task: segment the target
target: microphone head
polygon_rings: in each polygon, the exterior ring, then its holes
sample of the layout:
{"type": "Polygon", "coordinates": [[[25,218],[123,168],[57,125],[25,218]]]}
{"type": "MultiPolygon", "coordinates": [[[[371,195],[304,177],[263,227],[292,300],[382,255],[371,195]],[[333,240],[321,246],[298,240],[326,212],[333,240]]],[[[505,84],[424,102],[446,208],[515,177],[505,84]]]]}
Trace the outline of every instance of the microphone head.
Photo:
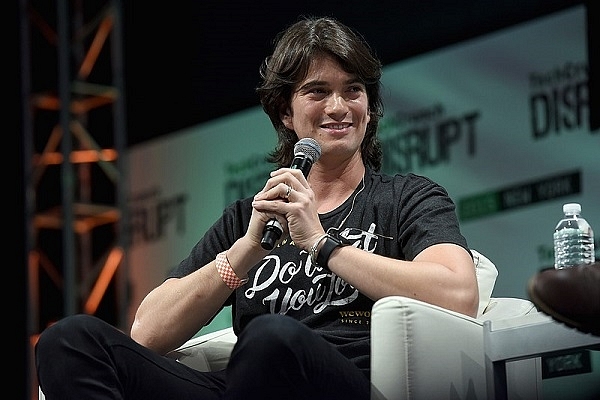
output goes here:
{"type": "Polygon", "coordinates": [[[294,147],[294,156],[304,155],[310,159],[313,164],[320,158],[321,153],[321,149],[319,143],[315,139],[311,138],[303,138],[296,143],[294,147]]]}

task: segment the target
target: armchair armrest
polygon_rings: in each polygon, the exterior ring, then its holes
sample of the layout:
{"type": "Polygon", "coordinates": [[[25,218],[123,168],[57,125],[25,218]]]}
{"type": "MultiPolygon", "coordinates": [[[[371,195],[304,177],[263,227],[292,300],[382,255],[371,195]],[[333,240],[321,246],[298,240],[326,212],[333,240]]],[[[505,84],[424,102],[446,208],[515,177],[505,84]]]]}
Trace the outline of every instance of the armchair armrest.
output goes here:
{"type": "Polygon", "coordinates": [[[170,352],[167,356],[173,358],[182,363],[200,371],[217,371],[225,368],[229,360],[230,355],[237,338],[231,326],[220,330],[195,337],[189,340],[177,349],[170,352]]]}
{"type": "Polygon", "coordinates": [[[515,298],[492,298],[482,317],[474,318],[417,300],[399,296],[391,296],[378,300],[372,309],[371,330],[371,399],[385,399],[389,400],[450,398],[457,399],[486,399],[485,356],[483,342],[483,320],[508,319],[535,312],[535,307],[527,300],[515,298]]]}
{"type": "Polygon", "coordinates": [[[506,297],[492,297],[490,300],[488,305],[485,309],[483,314],[476,319],[483,320],[491,320],[495,321],[511,319],[515,317],[519,317],[530,314],[537,313],[537,309],[533,303],[526,299],[506,297]]]}
{"type": "Polygon", "coordinates": [[[483,322],[474,318],[420,301],[400,296],[390,296],[377,301],[372,312],[371,341],[371,382],[372,386],[371,399],[403,400],[408,399],[465,398],[485,398],[485,367],[483,349],[483,322]],[[475,396],[467,396],[467,392],[476,390],[475,396]]]}

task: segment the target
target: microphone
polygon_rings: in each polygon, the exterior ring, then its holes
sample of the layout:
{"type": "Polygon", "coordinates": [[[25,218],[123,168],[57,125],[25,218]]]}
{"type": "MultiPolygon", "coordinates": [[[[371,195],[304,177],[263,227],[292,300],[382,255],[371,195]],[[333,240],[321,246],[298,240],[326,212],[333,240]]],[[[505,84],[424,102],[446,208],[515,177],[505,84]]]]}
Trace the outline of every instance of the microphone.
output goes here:
{"type": "MultiPolygon", "coordinates": [[[[321,148],[317,141],[311,138],[302,138],[294,145],[294,158],[290,167],[293,169],[300,169],[306,178],[312,166],[319,158],[321,154],[321,148]]],[[[283,232],[283,228],[277,219],[273,218],[265,224],[261,241],[262,248],[266,250],[272,250],[283,232]]]]}

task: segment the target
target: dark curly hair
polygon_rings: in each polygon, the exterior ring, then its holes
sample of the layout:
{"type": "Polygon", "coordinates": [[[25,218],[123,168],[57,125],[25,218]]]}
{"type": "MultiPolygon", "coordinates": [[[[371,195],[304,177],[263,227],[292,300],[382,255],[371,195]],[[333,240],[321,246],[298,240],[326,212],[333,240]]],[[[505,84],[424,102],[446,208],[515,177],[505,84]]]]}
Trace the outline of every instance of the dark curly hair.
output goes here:
{"type": "Polygon", "coordinates": [[[289,107],[292,96],[297,86],[307,75],[311,60],[319,54],[327,54],[336,58],[346,72],[356,75],[365,86],[371,115],[361,147],[363,163],[376,170],[381,169],[382,150],[377,134],[378,124],[383,114],[383,104],[380,93],[382,65],[362,35],[331,17],[312,17],[304,16],[278,35],[275,40],[275,47],[273,53],[265,59],[260,68],[261,83],[257,89],[263,109],[270,119],[278,134],[278,142],[275,149],[268,155],[267,160],[281,167],[288,167],[293,161],[293,148],[298,139],[295,132],[286,128],[281,120],[281,113],[289,107]]]}

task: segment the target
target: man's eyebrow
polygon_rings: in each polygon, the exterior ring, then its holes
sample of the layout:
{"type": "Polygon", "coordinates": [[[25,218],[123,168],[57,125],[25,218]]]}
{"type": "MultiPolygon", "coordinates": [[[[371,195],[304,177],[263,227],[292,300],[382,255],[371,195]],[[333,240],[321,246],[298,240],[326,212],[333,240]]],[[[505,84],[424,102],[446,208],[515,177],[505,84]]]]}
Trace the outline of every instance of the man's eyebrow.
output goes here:
{"type": "Polygon", "coordinates": [[[327,86],[327,82],[326,81],[312,80],[310,81],[308,81],[301,86],[298,87],[298,91],[308,88],[318,86],[327,86]]]}

